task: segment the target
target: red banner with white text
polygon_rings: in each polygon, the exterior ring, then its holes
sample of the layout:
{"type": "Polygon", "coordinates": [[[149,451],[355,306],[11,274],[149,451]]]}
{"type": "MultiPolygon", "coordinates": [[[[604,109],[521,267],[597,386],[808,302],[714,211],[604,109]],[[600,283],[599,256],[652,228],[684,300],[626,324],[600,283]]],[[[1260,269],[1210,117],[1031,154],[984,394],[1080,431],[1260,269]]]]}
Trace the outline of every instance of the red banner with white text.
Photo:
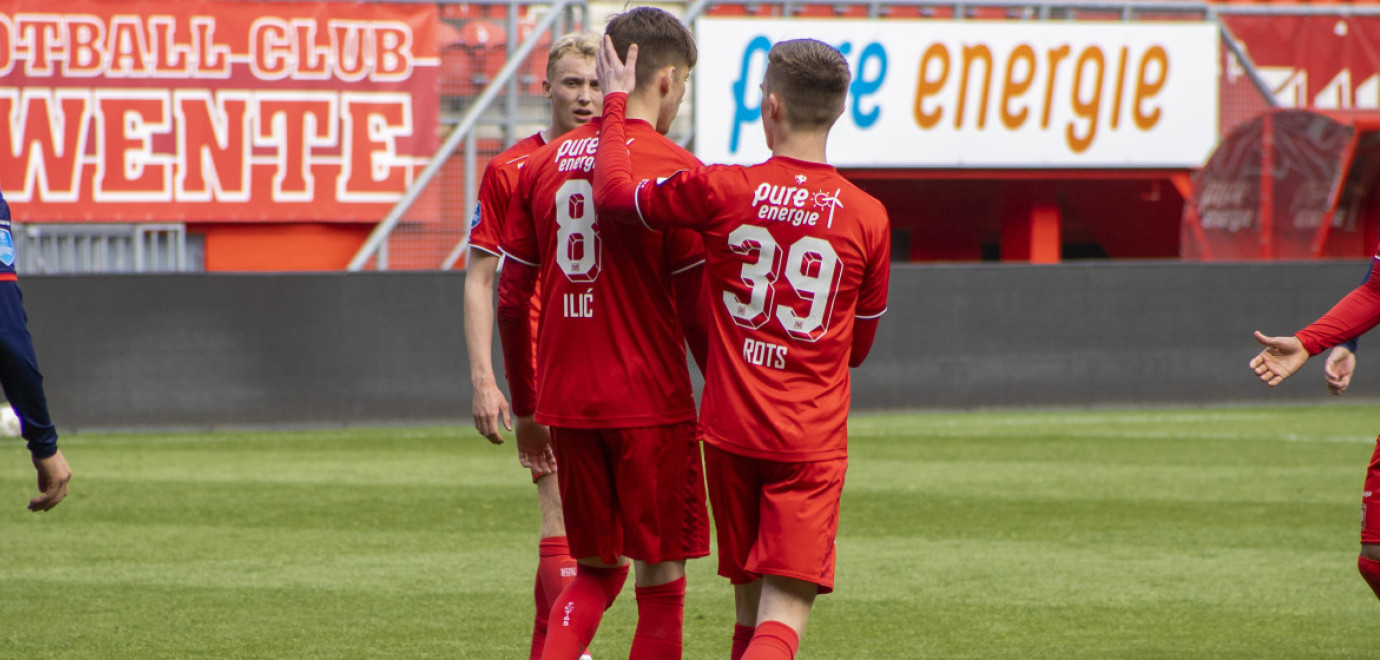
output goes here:
{"type": "Polygon", "coordinates": [[[438,145],[436,5],[381,3],[69,0],[0,0],[0,173],[0,187],[19,221],[377,221],[403,194],[438,145]]]}
{"type": "MultiPolygon", "coordinates": [[[[1326,110],[1380,110],[1380,16],[1347,16],[1343,10],[1337,14],[1291,15],[1272,14],[1268,15],[1225,14],[1220,17],[1243,47],[1280,107],[1326,110]]],[[[1227,98],[1235,92],[1255,93],[1243,69],[1233,58],[1228,58],[1222,95],[1227,98]]],[[[1237,123],[1252,118],[1258,108],[1248,116],[1223,118],[1224,133],[1237,123]]]]}

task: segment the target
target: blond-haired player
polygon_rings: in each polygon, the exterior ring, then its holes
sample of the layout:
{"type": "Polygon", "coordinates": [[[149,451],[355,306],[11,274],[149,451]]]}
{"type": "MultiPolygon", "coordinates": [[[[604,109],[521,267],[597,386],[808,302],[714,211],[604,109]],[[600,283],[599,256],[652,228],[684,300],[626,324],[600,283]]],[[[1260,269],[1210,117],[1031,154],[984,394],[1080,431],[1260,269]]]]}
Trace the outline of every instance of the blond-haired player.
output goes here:
{"type": "MultiPolygon", "coordinates": [[[[485,170],[471,224],[471,251],[467,267],[464,295],[465,333],[473,392],[473,416],[476,429],[494,444],[504,443],[500,428],[513,430],[509,404],[496,382],[491,355],[495,312],[494,307],[495,275],[501,255],[499,245],[508,208],[515,191],[519,172],[530,154],[554,139],[591,120],[600,111],[602,98],[595,77],[595,56],[600,38],[591,32],[562,35],[551,45],[542,90],[551,103],[549,127],[522,140],[492,159],[485,170]]],[[[541,516],[539,558],[534,588],[535,614],[530,658],[540,658],[551,603],[574,575],[575,564],[569,553],[554,464],[531,462],[522,448],[546,442],[547,427],[520,419],[516,432],[521,463],[530,469],[537,488],[541,516]]]]}

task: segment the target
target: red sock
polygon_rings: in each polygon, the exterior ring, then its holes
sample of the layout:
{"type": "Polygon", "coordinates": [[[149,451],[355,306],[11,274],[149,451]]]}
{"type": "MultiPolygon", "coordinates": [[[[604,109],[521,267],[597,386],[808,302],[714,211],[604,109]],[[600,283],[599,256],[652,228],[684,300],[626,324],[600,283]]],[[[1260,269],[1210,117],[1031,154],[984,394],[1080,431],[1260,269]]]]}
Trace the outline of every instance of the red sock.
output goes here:
{"type": "Polygon", "coordinates": [[[741,660],[793,660],[799,646],[799,636],[792,628],[780,622],[771,620],[760,623],[757,627],[751,642],[741,660]]]}
{"type": "Polygon", "coordinates": [[[568,541],[565,536],[542,538],[539,545],[539,562],[537,568],[534,591],[535,615],[529,660],[540,660],[545,639],[549,613],[556,599],[574,577],[576,572],[576,562],[569,555],[568,541]]]}
{"type": "Polygon", "coordinates": [[[548,617],[550,606],[542,585],[540,569],[534,580],[534,591],[535,613],[529,655],[529,660],[541,660],[541,655],[545,640],[548,617]]]}
{"type": "Polygon", "coordinates": [[[1380,598],[1380,561],[1373,560],[1363,556],[1358,556],[1358,567],[1362,576],[1369,585],[1378,598],[1380,598]]]}
{"type": "Polygon", "coordinates": [[[747,626],[739,624],[735,624],[732,640],[732,647],[730,660],[740,660],[745,652],[755,632],[755,628],[751,626],[747,626]]]}
{"type": "Polygon", "coordinates": [[[612,568],[602,568],[578,565],[576,577],[558,597],[551,611],[542,658],[546,660],[576,660],[592,639],[598,627],[604,611],[614,602],[626,579],[629,569],[628,565],[612,568]]]}
{"type": "Polygon", "coordinates": [[[682,653],[683,616],[686,580],[682,577],[666,584],[635,588],[638,610],[638,620],[629,657],[641,660],[680,660],[682,653]]]}

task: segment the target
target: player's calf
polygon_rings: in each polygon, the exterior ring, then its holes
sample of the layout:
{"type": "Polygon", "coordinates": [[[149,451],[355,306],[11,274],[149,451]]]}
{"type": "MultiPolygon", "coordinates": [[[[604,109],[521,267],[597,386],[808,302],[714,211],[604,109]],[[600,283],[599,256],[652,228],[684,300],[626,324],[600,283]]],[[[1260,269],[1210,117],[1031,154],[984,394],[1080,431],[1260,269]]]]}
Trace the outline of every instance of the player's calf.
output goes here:
{"type": "Polygon", "coordinates": [[[542,657],[546,660],[576,660],[588,646],[598,628],[603,612],[613,603],[624,584],[629,570],[629,565],[605,568],[579,564],[575,578],[558,598],[549,616],[546,639],[542,657]]]}

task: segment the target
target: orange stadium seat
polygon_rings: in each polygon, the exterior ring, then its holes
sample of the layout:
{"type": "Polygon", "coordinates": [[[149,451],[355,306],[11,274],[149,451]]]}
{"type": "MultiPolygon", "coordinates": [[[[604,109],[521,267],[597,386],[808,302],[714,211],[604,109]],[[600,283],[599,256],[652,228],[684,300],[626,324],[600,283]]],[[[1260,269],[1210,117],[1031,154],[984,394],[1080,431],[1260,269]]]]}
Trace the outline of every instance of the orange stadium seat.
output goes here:
{"type": "Polygon", "coordinates": [[[892,4],[887,4],[880,8],[882,17],[889,18],[923,18],[928,17],[932,14],[932,10],[928,7],[923,7],[916,5],[892,4]]]}
{"type": "Polygon", "coordinates": [[[705,12],[707,15],[724,17],[745,16],[750,15],[747,5],[732,3],[726,3],[711,5],[705,12]]]}
{"type": "Polygon", "coordinates": [[[863,4],[837,4],[833,5],[819,4],[796,5],[794,16],[804,18],[868,17],[868,6],[863,4]]]}
{"type": "Polygon", "coordinates": [[[463,4],[448,4],[441,4],[440,12],[441,18],[455,20],[466,20],[479,17],[479,13],[475,6],[467,3],[463,4]]]}
{"type": "Polygon", "coordinates": [[[975,6],[977,7],[966,7],[965,12],[966,18],[978,20],[1003,20],[1011,18],[1009,12],[1009,8],[1000,7],[975,6]]]}
{"type": "MultiPolygon", "coordinates": [[[[520,83],[527,93],[540,94],[542,90],[542,82],[546,76],[546,57],[552,42],[552,34],[548,32],[542,35],[524,64],[519,75],[520,83]]],[[[518,35],[520,43],[524,43],[535,29],[535,22],[528,20],[524,20],[519,23],[518,35]]]]}

